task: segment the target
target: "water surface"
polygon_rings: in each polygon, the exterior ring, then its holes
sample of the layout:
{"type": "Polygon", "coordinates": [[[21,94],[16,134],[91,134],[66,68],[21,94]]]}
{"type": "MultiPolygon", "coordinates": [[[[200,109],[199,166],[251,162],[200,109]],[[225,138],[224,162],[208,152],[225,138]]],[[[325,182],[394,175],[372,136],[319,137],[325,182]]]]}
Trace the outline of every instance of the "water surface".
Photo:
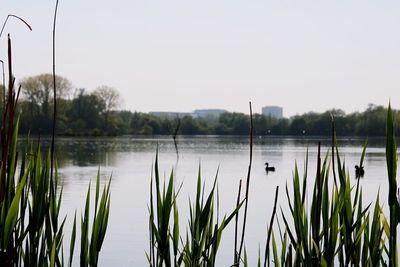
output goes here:
{"type": "MultiPolygon", "coordinates": [[[[222,215],[234,209],[240,179],[246,180],[249,161],[249,137],[226,137],[210,136],[178,137],[179,158],[177,156],[172,138],[167,136],[150,137],[86,138],[57,138],[57,153],[60,175],[64,184],[63,212],[69,214],[70,221],[76,209],[81,214],[89,181],[94,181],[99,167],[101,168],[102,184],[106,183],[112,174],[111,199],[111,208],[109,226],[100,257],[100,266],[147,266],[145,254],[149,247],[148,222],[149,184],[156,153],[158,147],[161,176],[167,177],[174,168],[176,184],[184,183],[179,196],[181,231],[185,229],[188,216],[188,199],[194,197],[197,175],[199,168],[209,190],[218,170],[218,186],[220,198],[220,211],[222,215]]],[[[255,137],[253,151],[253,162],[251,175],[248,220],[245,243],[250,259],[256,259],[259,245],[263,248],[265,241],[267,223],[271,215],[274,197],[275,187],[280,186],[279,204],[286,211],[286,205],[284,189],[286,182],[290,185],[296,161],[301,174],[304,169],[304,162],[307,149],[309,157],[309,183],[313,183],[316,167],[317,145],[320,140],[324,155],[328,150],[331,141],[326,138],[299,138],[255,137]],[[276,167],[276,171],[266,174],[264,167],[265,161],[276,167]]],[[[385,139],[374,139],[369,141],[365,162],[366,175],[361,181],[363,188],[365,203],[374,200],[379,188],[382,196],[387,196],[387,177],[384,149],[385,139]]],[[[354,165],[358,164],[364,140],[357,138],[339,139],[340,150],[354,182],[354,165]]],[[[231,266],[233,257],[233,223],[224,234],[218,259],[218,266],[231,266]]],[[[77,251],[74,258],[79,259],[77,251]]],[[[386,197],[381,197],[382,201],[386,201],[386,197]]],[[[69,231],[66,236],[69,243],[69,231]]]]}

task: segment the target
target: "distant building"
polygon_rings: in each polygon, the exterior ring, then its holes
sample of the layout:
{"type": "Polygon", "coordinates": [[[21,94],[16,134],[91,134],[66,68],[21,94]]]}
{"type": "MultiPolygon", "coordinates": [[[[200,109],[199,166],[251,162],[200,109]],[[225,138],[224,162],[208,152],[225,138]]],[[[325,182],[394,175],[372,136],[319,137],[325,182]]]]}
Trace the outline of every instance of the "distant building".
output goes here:
{"type": "Polygon", "coordinates": [[[182,118],[186,116],[190,116],[194,118],[209,118],[213,119],[217,118],[222,114],[227,112],[226,110],[218,109],[197,109],[199,110],[195,110],[192,112],[171,112],[165,111],[149,112],[150,115],[153,115],[162,118],[166,118],[170,119],[175,118],[182,118]]]}
{"type": "Polygon", "coordinates": [[[160,112],[149,112],[150,115],[153,115],[162,118],[167,118],[169,119],[178,118],[176,117],[181,118],[187,116],[192,116],[192,113],[182,112],[166,112],[162,111],[160,112]]]}
{"type": "Polygon", "coordinates": [[[262,114],[266,116],[269,116],[280,119],[283,118],[283,108],[278,106],[264,106],[262,109],[262,114]]]}
{"type": "Polygon", "coordinates": [[[198,109],[193,111],[193,117],[202,118],[217,118],[222,114],[227,112],[226,110],[220,109],[198,109]]]}

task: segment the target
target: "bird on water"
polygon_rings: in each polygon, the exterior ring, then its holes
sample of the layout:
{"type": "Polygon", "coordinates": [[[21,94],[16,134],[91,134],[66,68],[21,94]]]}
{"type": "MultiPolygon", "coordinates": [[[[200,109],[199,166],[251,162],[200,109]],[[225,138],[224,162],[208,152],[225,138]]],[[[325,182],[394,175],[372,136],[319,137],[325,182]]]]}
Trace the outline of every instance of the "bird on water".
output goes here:
{"type": "Polygon", "coordinates": [[[360,165],[361,166],[355,165],[356,178],[361,178],[363,177],[365,172],[364,170],[364,166],[360,165]]]}
{"type": "Polygon", "coordinates": [[[272,166],[270,167],[268,162],[266,162],[265,165],[266,167],[265,168],[266,172],[270,172],[268,171],[274,172],[275,171],[275,167],[272,166]]]}

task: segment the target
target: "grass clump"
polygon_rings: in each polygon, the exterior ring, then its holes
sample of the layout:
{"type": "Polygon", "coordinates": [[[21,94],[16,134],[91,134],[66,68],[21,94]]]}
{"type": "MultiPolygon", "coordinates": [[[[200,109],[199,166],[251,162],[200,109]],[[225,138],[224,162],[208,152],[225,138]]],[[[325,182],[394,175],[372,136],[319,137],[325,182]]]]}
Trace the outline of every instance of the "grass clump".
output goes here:
{"type": "MultiPolygon", "coordinates": [[[[53,153],[52,148],[43,158],[39,146],[35,149],[28,138],[20,152],[17,145],[18,141],[19,118],[15,116],[19,93],[14,87],[15,79],[12,74],[11,61],[11,40],[8,36],[9,76],[9,82],[6,101],[3,111],[3,117],[0,129],[0,144],[1,150],[0,161],[0,266],[72,266],[76,235],[76,215],[73,222],[68,263],[65,262],[63,246],[66,217],[60,215],[63,188],[59,181],[57,163],[53,169],[53,153]]],[[[100,199],[100,173],[97,174],[94,215],[91,225],[91,233],[89,233],[89,219],[90,185],[87,193],[85,210],[81,222],[81,266],[97,266],[99,254],[105,237],[108,221],[110,206],[110,182],[104,188],[100,199]]]]}
{"type": "Polygon", "coordinates": [[[189,217],[186,233],[181,233],[180,229],[182,229],[179,222],[179,210],[177,204],[177,198],[178,194],[175,189],[173,172],[172,171],[166,184],[161,185],[158,166],[158,156],[157,154],[154,169],[154,179],[151,178],[149,216],[150,248],[147,257],[149,266],[202,266],[207,267],[216,266],[216,262],[218,249],[225,227],[232,221],[241,205],[227,216],[220,221],[218,217],[218,210],[216,206],[218,202],[218,197],[216,185],[217,179],[217,174],[214,180],[212,188],[208,194],[205,191],[205,186],[202,181],[200,169],[197,178],[197,186],[195,199],[193,202],[189,199],[189,217]]]}
{"type": "MultiPolygon", "coordinates": [[[[321,161],[320,145],[316,161],[317,167],[310,203],[308,203],[307,182],[310,181],[308,173],[308,156],[306,156],[305,169],[302,180],[296,163],[293,174],[292,189],[286,186],[286,195],[290,212],[286,213],[281,209],[281,217],[284,222],[284,235],[278,221],[279,237],[278,242],[272,229],[272,247],[273,255],[269,255],[269,242],[267,246],[264,265],[289,266],[398,266],[396,243],[399,204],[396,197],[397,184],[396,179],[396,147],[392,113],[389,105],[387,120],[387,144],[386,149],[389,183],[389,194],[390,224],[387,220],[380,203],[379,192],[374,203],[363,204],[363,194],[359,178],[353,186],[345,162],[340,155],[336,140],[334,126],[332,137],[332,157],[329,159],[329,151],[321,161]],[[338,168],[330,168],[335,166],[335,160],[338,168]],[[333,173],[333,180],[329,174],[333,173]],[[280,246],[281,252],[277,253],[280,246]]],[[[365,154],[366,142],[360,159],[361,165],[365,154]]],[[[273,227],[271,222],[269,227],[273,227]]]]}

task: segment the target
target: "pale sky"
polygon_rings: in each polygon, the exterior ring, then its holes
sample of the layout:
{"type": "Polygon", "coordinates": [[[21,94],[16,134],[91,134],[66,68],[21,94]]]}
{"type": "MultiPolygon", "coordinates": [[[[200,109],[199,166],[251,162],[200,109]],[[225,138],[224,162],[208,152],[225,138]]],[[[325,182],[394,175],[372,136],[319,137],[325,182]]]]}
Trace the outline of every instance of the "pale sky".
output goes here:
{"type": "MultiPolygon", "coordinates": [[[[365,109],[369,103],[387,105],[390,98],[394,108],[400,108],[400,1],[332,1],[211,0],[86,0],[60,0],[57,29],[57,74],[67,77],[77,87],[91,90],[100,85],[108,85],[116,88],[121,94],[124,102],[122,107],[134,111],[190,111],[201,108],[218,108],[248,113],[248,102],[252,100],[254,112],[260,112],[263,105],[279,105],[283,107],[285,116],[311,111],[323,111],[333,108],[340,108],[348,112],[365,109]]],[[[0,59],[6,60],[6,34],[11,33],[14,50],[14,71],[17,79],[52,71],[52,65],[52,20],[55,1],[0,0],[0,16],[1,26],[8,13],[23,17],[32,27],[34,31],[30,32],[18,20],[10,19],[0,41],[0,59]]]]}

